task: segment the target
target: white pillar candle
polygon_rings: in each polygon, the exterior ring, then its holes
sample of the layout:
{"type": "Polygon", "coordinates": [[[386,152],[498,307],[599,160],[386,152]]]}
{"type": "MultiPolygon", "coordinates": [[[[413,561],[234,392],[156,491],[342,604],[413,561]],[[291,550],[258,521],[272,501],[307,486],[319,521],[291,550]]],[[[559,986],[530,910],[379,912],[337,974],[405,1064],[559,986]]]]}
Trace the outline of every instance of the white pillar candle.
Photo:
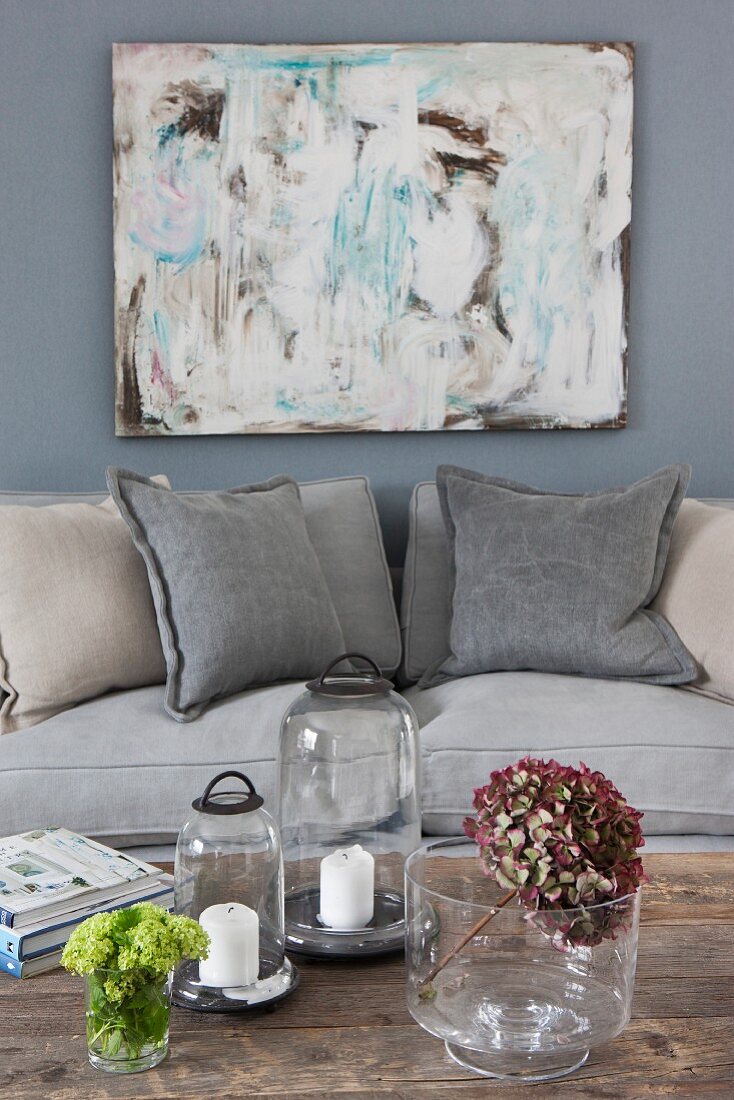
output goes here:
{"type": "Polygon", "coordinates": [[[365,927],[374,915],[374,856],[357,844],[348,848],[339,849],[322,859],[320,866],[320,919],[325,926],[337,930],[359,929],[365,927]]]}
{"type": "Polygon", "coordinates": [[[257,981],[259,972],[259,921],[256,912],[251,908],[240,903],[214,904],[203,910],[198,921],[211,938],[208,957],[199,962],[199,977],[202,984],[215,987],[237,987],[248,986],[257,981]]]}

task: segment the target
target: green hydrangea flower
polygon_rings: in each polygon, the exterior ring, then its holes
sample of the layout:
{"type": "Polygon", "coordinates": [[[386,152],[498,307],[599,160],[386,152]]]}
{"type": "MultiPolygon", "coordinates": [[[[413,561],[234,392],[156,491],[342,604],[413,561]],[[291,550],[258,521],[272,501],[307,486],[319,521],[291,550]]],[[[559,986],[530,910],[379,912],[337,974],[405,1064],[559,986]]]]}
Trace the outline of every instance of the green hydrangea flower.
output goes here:
{"type": "Polygon", "coordinates": [[[184,957],[195,960],[208,957],[209,937],[197,921],[184,916],[174,915],[151,903],[141,903],[131,907],[94,915],[86,920],[73,931],[62,954],[62,965],[73,974],[89,976],[89,1007],[87,1013],[87,1029],[89,1045],[107,1058],[136,1058],[147,1046],[164,1044],[168,1026],[168,1002],[164,991],[168,974],[184,957]]]}
{"type": "Polygon", "coordinates": [[[105,976],[104,985],[108,999],[120,1002],[151,979],[167,975],[183,958],[197,959],[206,958],[210,938],[197,921],[187,917],[173,914],[151,903],[141,903],[132,907],[94,915],[86,920],[73,931],[64,949],[61,962],[66,969],[78,975],[87,975],[99,970],[122,972],[105,976]]]}

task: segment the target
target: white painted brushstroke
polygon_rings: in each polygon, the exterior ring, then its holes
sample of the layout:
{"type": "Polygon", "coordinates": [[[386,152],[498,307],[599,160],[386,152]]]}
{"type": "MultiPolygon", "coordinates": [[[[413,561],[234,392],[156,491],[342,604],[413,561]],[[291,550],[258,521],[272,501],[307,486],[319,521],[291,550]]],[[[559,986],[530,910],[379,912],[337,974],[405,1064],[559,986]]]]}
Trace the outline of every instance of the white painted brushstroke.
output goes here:
{"type": "Polygon", "coordinates": [[[332,427],[377,430],[473,429],[504,422],[577,426],[615,422],[624,411],[626,343],[620,237],[630,218],[632,82],[625,49],[563,45],[474,43],[463,45],[284,47],[169,45],[115,47],[115,239],[119,382],[124,330],[133,289],[144,281],[135,338],[136,371],[145,423],[130,426],[118,415],[118,431],[200,432],[328,430],[332,427]],[[170,90],[186,84],[225,93],[218,142],[192,129],[166,138],[180,114],[170,90]],[[472,168],[488,148],[495,154],[496,182],[472,168]],[[484,147],[461,130],[487,133],[484,147]],[[168,257],[156,254],[156,240],[171,248],[168,257]]]}
{"type": "Polygon", "coordinates": [[[438,318],[447,321],[469,301],[474,283],[487,262],[489,253],[485,229],[469,203],[458,194],[448,193],[444,206],[437,209],[430,208],[421,197],[415,202],[410,223],[414,267],[412,285],[417,296],[425,301],[438,318]]]}

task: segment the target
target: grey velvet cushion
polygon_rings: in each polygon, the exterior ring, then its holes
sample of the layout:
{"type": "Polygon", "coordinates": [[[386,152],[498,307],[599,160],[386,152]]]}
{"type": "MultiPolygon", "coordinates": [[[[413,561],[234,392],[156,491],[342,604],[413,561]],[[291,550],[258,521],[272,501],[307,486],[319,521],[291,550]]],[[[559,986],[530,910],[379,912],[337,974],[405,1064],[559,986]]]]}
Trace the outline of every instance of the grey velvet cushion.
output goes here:
{"type": "Polygon", "coordinates": [[[165,710],[178,721],[194,720],[211,701],[255,685],[316,675],[344,646],[343,635],[316,552],[309,539],[297,484],[285,475],[234,490],[193,496],[175,494],[132,472],[110,468],[107,473],[108,486],[146,564],[168,672],[164,700],[165,710]]]}
{"type": "MultiPolygon", "coordinates": [[[[398,666],[401,655],[401,639],[392,586],[375,502],[367,477],[358,475],[300,483],[299,487],[309,536],[318,556],[342,629],[347,650],[368,653],[386,673],[392,673],[398,666]]],[[[39,493],[0,492],[0,506],[43,506],[62,503],[101,504],[106,493],[39,493]]],[[[200,490],[189,494],[195,497],[202,495],[200,490]]]]}
{"type": "Polygon", "coordinates": [[[696,663],[665,618],[647,609],[660,587],[673,525],[691,473],[687,466],[669,466],[628,487],[583,495],[556,494],[451,466],[441,466],[437,472],[437,484],[449,547],[449,587],[452,610],[449,656],[426,671],[420,685],[429,686],[449,677],[501,670],[522,669],[641,680],[661,684],[688,683],[697,676],[696,663]]]}
{"type": "Polygon", "coordinates": [[[453,680],[425,691],[412,687],[405,691],[421,726],[423,821],[424,831],[442,836],[461,833],[461,821],[470,811],[473,788],[487,782],[491,771],[505,766],[528,754],[576,765],[580,760],[608,775],[636,807],[644,811],[643,830],[647,833],[694,833],[731,835],[734,831],[734,707],[683,690],[637,683],[528,672],[500,672],[453,680]]]}
{"type": "MultiPolygon", "coordinates": [[[[447,537],[435,482],[422,482],[415,487],[412,494],[409,513],[409,528],[402,587],[401,615],[400,619],[403,639],[403,657],[400,674],[403,682],[416,682],[432,664],[443,659],[448,652],[451,611],[449,600],[449,569],[447,537]]],[[[703,502],[734,510],[734,499],[710,498],[703,502]]]]}

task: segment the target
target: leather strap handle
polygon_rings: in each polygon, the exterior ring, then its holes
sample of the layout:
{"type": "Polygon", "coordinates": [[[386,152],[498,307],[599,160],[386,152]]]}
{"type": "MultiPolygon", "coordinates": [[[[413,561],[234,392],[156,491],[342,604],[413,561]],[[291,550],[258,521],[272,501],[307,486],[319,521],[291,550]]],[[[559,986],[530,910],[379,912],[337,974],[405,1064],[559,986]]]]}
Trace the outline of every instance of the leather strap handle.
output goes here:
{"type": "MultiPolygon", "coordinates": [[[[345,661],[357,659],[362,661],[369,666],[374,679],[378,680],[382,678],[382,672],[375,662],[369,656],[351,651],[340,656],[330,663],[321,675],[318,682],[319,686],[323,686],[329,674],[336,666],[345,661]]],[[[238,773],[228,773],[232,775],[238,773]]]]}
{"type": "Polygon", "coordinates": [[[250,795],[255,797],[257,794],[255,788],[249,777],[238,771],[234,770],[228,770],[219,774],[209,782],[200,800],[202,808],[208,804],[210,794],[215,786],[221,781],[227,778],[235,778],[241,780],[247,788],[250,795]]]}

